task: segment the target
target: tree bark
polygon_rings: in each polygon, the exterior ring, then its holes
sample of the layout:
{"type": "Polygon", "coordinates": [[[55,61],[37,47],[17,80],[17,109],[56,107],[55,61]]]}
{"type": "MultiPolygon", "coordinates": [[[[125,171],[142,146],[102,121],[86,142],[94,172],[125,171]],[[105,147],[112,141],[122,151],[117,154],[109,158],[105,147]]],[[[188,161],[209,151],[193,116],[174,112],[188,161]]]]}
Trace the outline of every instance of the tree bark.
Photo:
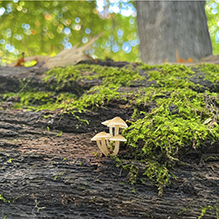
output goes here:
{"type": "Polygon", "coordinates": [[[186,59],[190,57],[194,60],[198,60],[211,54],[212,54],[212,47],[207,24],[207,20],[205,12],[205,2],[197,1],[188,2],[172,1],[136,1],[137,15],[138,29],[140,40],[140,49],[142,61],[150,64],[161,63],[165,60],[169,62],[176,62],[176,50],[178,50],[181,58],[186,59]]]}
{"type": "MultiPolygon", "coordinates": [[[[219,155],[218,142],[206,148],[202,154],[196,151],[183,157],[186,164],[175,167],[172,171],[176,178],[172,178],[170,186],[164,188],[164,197],[157,197],[157,187],[146,178],[141,181],[138,177],[135,187],[135,194],[131,185],[128,181],[128,172],[120,167],[116,167],[116,162],[109,157],[94,156],[100,152],[95,142],[91,142],[91,138],[98,132],[103,131],[108,132],[108,128],[100,123],[116,116],[122,117],[125,121],[131,119],[134,109],[126,107],[127,101],[114,99],[95,111],[86,111],[76,115],[89,121],[88,125],[80,124],[76,118],[69,114],[60,115],[58,111],[50,112],[46,110],[35,112],[0,107],[0,218],[14,219],[55,218],[84,219],[97,218],[114,219],[141,218],[148,219],[152,218],[161,219],[165,218],[184,219],[194,219],[200,216],[202,208],[209,206],[218,206],[219,155]]],[[[51,88],[41,79],[45,77],[44,69],[28,68],[12,68],[0,67],[0,87],[6,90],[0,89],[0,97],[10,90],[13,84],[13,92],[18,92],[22,89],[33,88],[45,91],[51,88]],[[25,82],[26,86],[21,86],[20,82],[25,82]]],[[[148,80],[147,72],[141,69],[138,73],[146,79],[139,81],[129,87],[122,87],[123,91],[134,89],[139,90],[140,87],[148,87],[156,82],[148,80]]],[[[214,89],[218,92],[218,82],[215,87],[211,82],[204,80],[204,73],[194,68],[195,72],[193,81],[206,87],[214,89]]],[[[75,81],[75,85],[81,86],[82,90],[99,82],[95,79],[91,81],[84,81],[83,86],[79,81],[75,81]]],[[[203,218],[216,218],[216,209],[208,209],[203,218]]],[[[122,155],[127,154],[127,150],[122,143],[118,157],[123,160],[122,155]]],[[[140,165],[135,159],[125,162],[140,165]]],[[[8,102],[3,99],[1,104],[7,106],[8,102]]],[[[71,88],[66,85],[62,90],[67,90],[71,88]]],[[[75,92],[74,87],[70,92],[75,92]]],[[[54,83],[51,78],[50,83],[54,83]]]]}

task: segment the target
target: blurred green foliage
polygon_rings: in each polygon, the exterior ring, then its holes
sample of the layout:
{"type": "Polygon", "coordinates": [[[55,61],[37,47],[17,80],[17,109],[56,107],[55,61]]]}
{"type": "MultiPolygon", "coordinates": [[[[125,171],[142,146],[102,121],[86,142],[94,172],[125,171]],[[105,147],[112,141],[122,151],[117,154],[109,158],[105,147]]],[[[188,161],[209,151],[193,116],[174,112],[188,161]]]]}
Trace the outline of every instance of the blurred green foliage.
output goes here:
{"type": "Polygon", "coordinates": [[[208,26],[212,43],[213,49],[213,53],[214,55],[219,54],[219,18],[218,14],[219,8],[219,1],[217,0],[207,0],[206,3],[205,10],[208,20],[208,26]]]}
{"type": "Polygon", "coordinates": [[[20,57],[22,52],[25,52],[25,56],[42,55],[47,55],[51,53],[51,45],[53,48],[53,55],[65,48],[69,48],[74,45],[81,46],[89,41],[95,35],[104,31],[104,35],[95,43],[89,53],[92,57],[103,59],[107,57],[117,60],[135,61],[139,58],[138,49],[139,40],[137,35],[136,12],[132,1],[111,3],[108,1],[103,1],[101,6],[100,1],[21,1],[15,0],[13,1],[0,1],[0,28],[2,34],[0,38],[0,57],[15,58],[20,57]],[[122,13],[129,12],[129,16],[123,16],[122,13]]]}
{"type": "MultiPolygon", "coordinates": [[[[115,1],[111,0],[69,1],[24,1],[15,0],[11,1],[0,1],[0,29],[2,34],[0,36],[0,57],[12,59],[16,59],[21,57],[21,53],[25,51],[25,56],[44,55],[50,54],[53,46],[52,56],[56,54],[64,48],[69,48],[74,45],[81,46],[90,41],[91,38],[97,34],[104,31],[104,35],[94,43],[92,49],[87,52],[94,58],[104,59],[109,58],[116,60],[139,61],[139,40],[137,32],[137,24],[135,4],[134,0],[121,0],[115,1]]],[[[214,55],[219,53],[219,18],[217,15],[219,8],[218,0],[206,0],[206,12],[208,20],[208,24],[212,42],[214,55]]]]}

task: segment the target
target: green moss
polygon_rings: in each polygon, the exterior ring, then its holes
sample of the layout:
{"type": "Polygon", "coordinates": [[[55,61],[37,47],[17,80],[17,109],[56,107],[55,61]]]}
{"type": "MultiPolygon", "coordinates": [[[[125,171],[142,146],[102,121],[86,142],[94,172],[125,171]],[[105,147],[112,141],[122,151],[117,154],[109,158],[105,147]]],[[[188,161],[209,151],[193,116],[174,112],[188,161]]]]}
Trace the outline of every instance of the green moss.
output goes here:
{"type": "Polygon", "coordinates": [[[209,205],[207,206],[203,208],[202,207],[201,213],[198,218],[199,219],[203,218],[204,215],[205,217],[206,211],[210,210],[208,211],[210,211],[214,210],[216,215],[216,218],[219,218],[219,206],[218,205],[214,205],[214,206],[209,205]]]}
{"type": "Polygon", "coordinates": [[[219,66],[215,64],[200,64],[197,66],[199,69],[199,70],[204,72],[205,73],[204,76],[205,76],[204,80],[208,80],[212,82],[214,85],[219,82],[219,66]]]}
{"type": "Polygon", "coordinates": [[[79,69],[75,68],[75,66],[69,66],[66,68],[56,67],[50,70],[46,73],[48,75],[43,79],[47,82],[48,82],[53,79],[50,78],[54,78],[54,79],[56,83],[56,90],[58,90],[65,86],[67,82],[68,83],[73,82],[79,78],[81,74],[80,73],[79,69]]]}
{"type": "MultiPolygon", "coordinates": [[[[21,92],[18,96],[18,100],[13,106],[13,108],[21,109],[23,108],[31,110],[41,110],[46,109],[51,110],[51,111],[56,109],[61,108],[65,105],[62,105],[68,101],[68,100],[77,99],[76,95],[69,93],[62,93],[58,94],[55,92],[29,92],[23,91],[25,92],[21,92]]],[[[14,93],[6,93],[3,98],[6,99],[11,97],[15,97],[18,95],[14,93]]]]}
{"type": "Polygon", "coordinates": [[[146,71],[157,67],[155,65],[151,65],[141,62],[140,62],[136,64],[138,64],[138,65],[137,69],[141,69],[146,71]]]}
{"type": "Polygon", "coordinates": [[[110,67],[94,65],[82,64],[79,65],[73,66],[69,66],[65,68],[57,67],[50,70],[46,73],[47,75],[44,80],[48,82],[53,79],[56,83],[56,89],[59,89],[63,87],[68,83],[73,82],[80,79],[83,83],[83,80],[89,80],[98,79],[102,80],[101,84],[105,86],[107,85],[114,84],[119,84],[124,86],[128,86],[132,81],[144,79],[139,75],[137,70],[134,70],[133,66],[127,66],[122,68],[110,67]]]}
{"type": "MultiPolygon", "coordinates": [[[[76,117],[75,112],[80,112],[88,110],[93,110],[105,105],[112,99],[129,100],[129,106],[134,109],[132,117],[136,120],[128,128],[123,131],[123,135],[127,140],[127,146],[129,153],[115,158],[117,162],[117,166],[121,166],[125,169],[129,171],[129,181],[134,186],[140,175],[146,177],[155,183],[158,187],[159,195],[162,195],[164,187],[170,185],[171,173],[171,169],[175,164],[180,162],[180,155],[186,150],[198,150],[209,140],[212,142],[219,140],[219,125],[218,127],[219,114],[218,110],[219,104],[218,94],[208,91],[198,92],[194,83],[188,80],[196,73],[189,68],[183,65],[172,65],[166,64],[162,65],[152,66],[140,63],[137,68],[130,66],[126,66],[122,68],[118,68],[93,65],[78,65],[65,68],[55,68],[48,71],[45,80],[49,84],[53,86],[53,91],[47,92],[31,92],[24,89],[19,95],[19,100],[16,104],[15,107],[37,110],[47,109],[52,110],[59,108],[64,112],[69,113],[76,117]],[[76,81],[94,80],[98,80],[97,84],[78,96],[68,92],[61,92],[61,89],[67,86],[71,87],[76,81]],[[141,88],[131,93],[122,93],[118,91],[122,87],[128,86],[133,82],[145,80],[144,74],[151,80],[156,80],[156,85],[145,88],[141,88]],[[144,73],[139,74],[137,69],[143,69],[144,73]]],[[[206,72],[206,78],[215,83],[218,81],[218,73],[219,67],[215,65],[200,65],[202,71],[206,72]]],[[[3,96],[4,100],[9,97],[16,96],[16,94],[8,93],[3,96]]]]}

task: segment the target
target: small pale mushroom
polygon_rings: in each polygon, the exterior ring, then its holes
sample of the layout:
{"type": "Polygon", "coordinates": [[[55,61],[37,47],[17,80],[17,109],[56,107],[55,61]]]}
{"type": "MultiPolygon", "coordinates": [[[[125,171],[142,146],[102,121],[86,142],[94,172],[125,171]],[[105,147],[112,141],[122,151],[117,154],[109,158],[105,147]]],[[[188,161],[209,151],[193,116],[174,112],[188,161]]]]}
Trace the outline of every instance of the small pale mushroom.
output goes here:
{"type": "Polygon", "coordinates": [[[115,129],[115,131],[114,135],[118,135],[119,133],[119,128],[127,128],[128,126],[125,122],[124,120],[119,117],[114,117],[116,118],[111,119],[107,126],[111,128],[112,127],[116,128],[115,129]]]}
{"type": "Polygon", "coordinates": [[[110,138],[113,137],[110,133],[106,133],[105,131],[105,141],[107,146],[110,146],[109,141],[110,138]]]}
{"type": "Polygon", "coordinates": [[[115,147],[113,151],[113,155],[116,156],[118,154],[119,150],[120,141],[124,141],[123,142],[127,141],[124,137],[118,134],[119,135],[114,136],[108,140],[113,141],[115,141],[115,147]]]}
{"type": "MultiPolygon", "coordinates": [[[[108,126],[108,125],[111,120],[107,120],[101,123],[102,124],[108,126]]],[[[113,132],[112,128],[114,127],[111,127],[113,126],[109,127],[109,131],[112,136],[113,136],[113,132]]]]}
{"type": "Polygon", "coordinates": [[[109,152],[106,145],[106,139],[108,139],[112,136],[108,133],[104,132],[101,132],[97,134],[90,140],[92,141],[96,141],[97,143],[97,145],[102,153],[106,156],[108,156],[109,152]],[[100,142],[101,140],[101,144],[100,142]]]}

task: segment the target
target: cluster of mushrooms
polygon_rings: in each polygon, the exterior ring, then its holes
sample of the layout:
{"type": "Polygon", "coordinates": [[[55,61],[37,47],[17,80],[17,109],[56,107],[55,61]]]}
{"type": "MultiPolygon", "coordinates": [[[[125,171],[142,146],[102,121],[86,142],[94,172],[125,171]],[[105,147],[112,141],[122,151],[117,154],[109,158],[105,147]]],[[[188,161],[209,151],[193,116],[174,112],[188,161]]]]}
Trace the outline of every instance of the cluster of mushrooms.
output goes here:
{"type": "Polygon", "coordinates": [[[117,117],[113,118],[113,119],[102,122],[102,124],[108,126],[109,128],[109,133],[103,132],[101,132],[95,135],[91,140],[92,141],[96,141],[97,143],[97,145],[102,153],[106,156],[110,155],[109,154],[109,152],[108,147],[110,146],[110,142],[108,141],[115,141],[114,148],[112,155],[116,156],[118,154],[119,150],[120,141],[126,141],[126,139],[122,136],[119,133],[119,128],[121,128],[123,129],[128,127],[124,120],[119,117],[117,117]],[[113,127],[114,129],[114,136],[113,133],[113,127]]]}

